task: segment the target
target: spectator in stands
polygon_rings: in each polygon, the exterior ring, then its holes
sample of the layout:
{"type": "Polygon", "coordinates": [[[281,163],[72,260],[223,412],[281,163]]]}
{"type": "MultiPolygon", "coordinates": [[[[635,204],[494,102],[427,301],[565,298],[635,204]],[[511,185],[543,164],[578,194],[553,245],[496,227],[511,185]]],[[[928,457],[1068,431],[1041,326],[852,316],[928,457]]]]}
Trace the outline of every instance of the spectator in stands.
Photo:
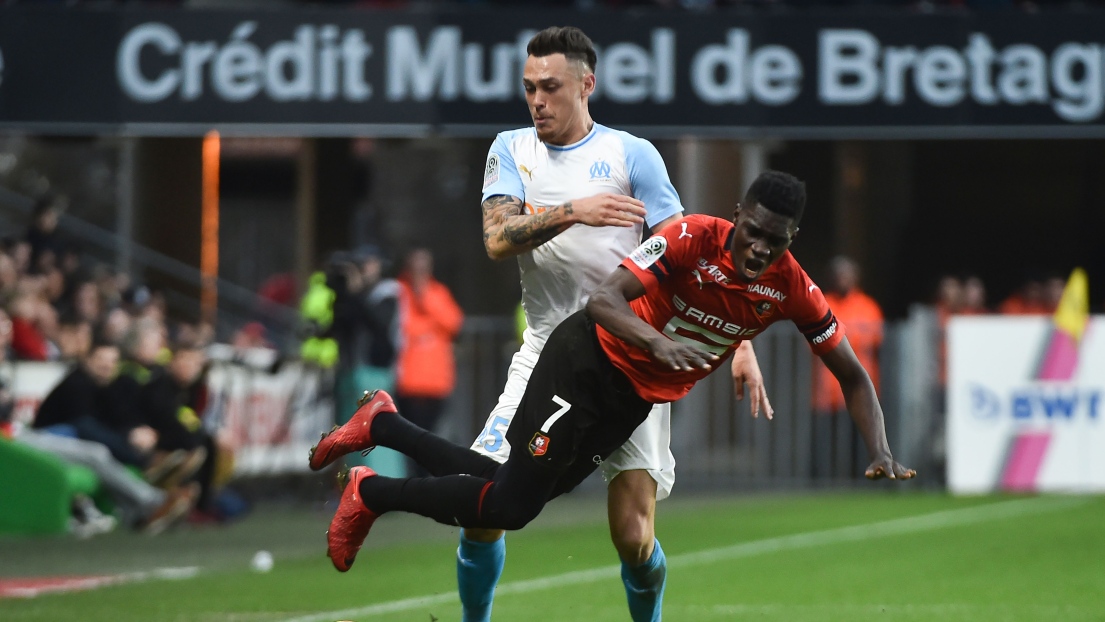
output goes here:
{"type": "Polygon", "coordinates": [[[990,313],[986,303],[986,291],[985,286],[981,278],[972,275],[963,279],[962,284],[962,305],[955,313],[966,315],[977,315],[990,313]]]}
{"type": "Polygon", "coordinates": [[[1053,274],[1047,278],[1043,285],[1042,307],[1044,312],[1050,314],[1055,313],[1063,294],[1067,282],[1061,276],[1053,274]]]}
{"type": "Polygon", "coordinates": [[[956,276],[946,275],[940,278],[937,288],[934,310],[936,317],[938,345],[938,357],[937,380],[942,401],[943,389],[946,384],[946,333],[948,321],[953,314],[959,314],[965,307],[965,296],[964,285],[956,276]]]}
{"type": "Polygon", "coordinates": [[[231,344],[234,348],[241,350],[260,348],[271,348],[272,346],[268,341],[266,335],[266,328],[261,322],[256,321],[247,323],[234,333],[231,344]]]}
{"type": "Polygon", "coordinates": [[[19,273],[15,262],[9,254],[5,253],[0,253],[0,304],[7,305],[14,296],[19,277],[19,273]]]}
{"type": "Polygon", "coordinates": [[[174,342],[179,343],[199,344],[205,347],[215,341],[215,331],[211,324],[205,322],[193,323],[184,322],[176,324],[174,342]]]}
{"type": "Polygon", "coordinates": [[[130,315],[122,308],[118,307],[112,309],[103,317],[100,325],[101,331],[106,340],[116,343],[121,343],[126,334],[130,331],[133,321],[130,315]]]}
{"type": "Polygon", "coordinates": [[[1034,275],[1029,275],[1017,290],[999,305],[999,313],[1007,315],[1037,315],[1049,313],[1044,298],[1044,285],[1041,277],[1034,275]]]}
{"type": "Polygon", "coordinates": [[[201,417],[203,408],[194,402],[194,388],[201,380],[207,361],[203,346],[197,342],[181,342],[176,345],[171,359],[166,368],[153,376],[141,391],[140,402],[144,407],[148,423],[159,432],[159,448],[167,451],[178,450],[188,451],[196,465],[195,476],[202,489],[199,507],[210,512],[214,494],[216,467],[221,452],[226,452],[204,428],[201,417]]]}
{"type": "Polygon", "coordinates": [[[113,309],[122,306],[122,293],[130,288],[130,277],[124,273],[118,273],[109,267],[100,265],[93,270],[93,281],[97,286],[104,309],[113,309]]]}
{"type": "Polygon", "coordinates": [[[87,354],[92,342],[92,327],[89,322],[73,314],[67,314],[60,317],[58,327],[57,347],[59,351],[59,360],[69,362],[79,361],[87,354]]]}
{"type": "Polygon", "coordinates": [[[161,460],[151,460],[157,440],[157,434],[153,429],[129,418],[130,411],[111,410],[106,388],[114,381],[119,358],[119,349],[114,343],[95,340],[88,354],[47,396],[38,409],[33,427],[53,433],[75,437],[104,444],[118,461],[144,469],[161,468],[161,460]]]}
{"type": "Polygon", "coordinates": [[[935,306],[938,316],[945,317],[958,312],[962,309],[964,302],[964,295],[963,284],[956,276],[946,275],[939,280],[937,287],[935,306]]]}
{"type": "Polygon", "coordinates": [[[15,358],[20,360],[45,361],[56,357],[54,347],[48,340],[44,329],[49,327],[52,309],[41,298],[37,291],[37,284],[30,281],[28,285],[21,284],[8,309],[12,322],[12,348],[15,358]]]}
{"type": "MultiPolygon", "coordinates": [[[[445,399],[452,393],[455,383],[455,363],[453,345],[463,323],[464,315],[446,286],[433,278],[433,256],[429,250],[421,248],[412,251],[407,258],[404,271],[400,276],[400,305],[401,347],[398,360],[396,390],[396,402],[402,415],[424,429],[433,430],[442,412],[445,399]]],[[[413,462],[409,461],[413,473],[425,472],[413,462]]]]}
{"type": "Polygon", "coordinates": [[[31,262],[32,248],[30,243],[24,239],[13,241],[10,247],[9,254],[15,263],[17,274],[24,275],[28,273],[31,267],[31,262]]]}
{"type": "Polygon", "coordinates": [[[152,429],[156,433],[155,454],[170,464],[151,477],[160,483],[177,484],[190,478],[204,463],[207,453],[200,443],[180,438],[178,427],[171,424],[176,415],[175,410],[170,414],[161,411],[162,405],[154,402],[148,386],[158,377],[167,373],[160,364],[169,354],[166,344],[165,326],[150,317],[134,321],[122,342],[124,361],[119,366],[119,373],[109,387],[108,394],[111,409],[127,419],[152,429]]]}
{"type": "Polygon", "coordinates": [[[63,249],[57,230],[61,215],[65,208],[66,200],[62,197],[47,197],[36,202],[33,212],[33,219],[26,235],[26,240],[30,247],[29,269],[38,272],[43,272],[48,269],[57,266],[63,249]]]}
{"type": "Polygon", "coordinates": [[[46,269],[42,273],[43,290],[43,295],[46,301],[52,306],[56,308],[64,303],[62,299],[66,291],[66,279],[64,274],[58,267],[51,267],[46,269]]]}
{"type": "Polygon", "coordinates": [[[100,321],[103,311],[98,288],[94,282],[87,280],[80,280],[71,284],[68,290],[68,294],[61,307],[62,312],[70,312],[76,317],[84,321],[95,324],[100,321]]]}
{"type": "MultiPolygon", "coordinates": [[[[815,363],[814,383],[814,472],[817,477],[828,478],[833,476],[848,477],[856,472],[854,467],[863,454],[859,446],[861,440],[847,412],[839,383],[818,358],[815,363]]],[[[870,376],[875,388],[879,389],[879,350],[883,341],[884,319],[880,305],[860,289],[860,270],[858,264],[848,257],[838,256],[831,261],[831,285],[825,297],[836,316],[846,328],[849,341],[859,360],[870,376]]]]}
{"type": "Polygon", "coordinates": [[[166,298],[164,292],[158,289],[150,289],[150,293],[148,302],[140,311],[137,316],[139,319],[151,319],[163,325],[168,321],[168,303],[166,298]]]}
{"type": "Polygon", "coordinates": [[[7,361],[12,358],[11,347],[13,331],[13,323],[6,311],[0,308],[0,361],[7,361]]]}
{"type": "Polygon", "coordinates": [[[81,280],[83,266],[84,264],[81,257],[81,249],[75,244],[68,240],[62,250],[61,255],[58,261],[58,266],[64,274],[67,280],[74,283],[81,280]]]}
{"type": "Polygon", "coordinates": [[[123,290],[120,295],[120,304],[123,309],[134,318],[142,317],[152,300],[152,292],[148,287],[141,285],[135,285],[123,290]]]}
{"type": "MultiPolygon", "coordinates": [[[[276,329],[281,326],[284,313],[289,309],[294,307],[297,295],[297,285],[294,275],[287,273],[280,273],[271,276],[262,283],[258,290],[259,301],[256,316],[265,328],[267,334],[279,334],[276,329]]],[[[278,349],[282,349],[291,344],[280,343],[275,344],[278,349]]]]}

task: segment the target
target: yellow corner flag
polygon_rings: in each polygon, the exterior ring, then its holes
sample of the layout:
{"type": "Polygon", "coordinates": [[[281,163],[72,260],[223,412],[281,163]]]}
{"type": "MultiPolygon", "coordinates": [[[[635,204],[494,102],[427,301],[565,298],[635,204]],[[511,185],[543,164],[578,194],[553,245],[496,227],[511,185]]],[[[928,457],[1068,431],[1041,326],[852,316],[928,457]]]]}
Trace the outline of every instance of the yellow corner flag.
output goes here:
{"type": "Polygon", "coordinates": [[[1071,336],[1076,343],[1080,341],[1089,320],[1089,292],[1087,273],[1081,268],[1075,268],[1069,278],[1057,307],[1054,317],[1054,323],[1057,328],[1071,336]]]}

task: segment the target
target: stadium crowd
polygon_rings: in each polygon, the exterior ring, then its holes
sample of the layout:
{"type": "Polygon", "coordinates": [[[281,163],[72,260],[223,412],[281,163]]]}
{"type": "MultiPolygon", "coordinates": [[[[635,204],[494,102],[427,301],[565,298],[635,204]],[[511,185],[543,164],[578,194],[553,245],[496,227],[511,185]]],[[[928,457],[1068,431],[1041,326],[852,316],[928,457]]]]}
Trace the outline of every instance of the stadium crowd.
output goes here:
{"type": "MultiPolygon", "coordinates": [[[[203,420],[207,410],[206,353],[216,334],[211,324],[175,320],[164,297],[123,273],[83,258],[78,247],[58,233],[58,224],[65,207],[64,197],[37,200],[26,233],[0,239],[0,362],[54,362],[71,365],[68,372],[38,406],[32,421],[13,422],[14,398],[7,386],[0,393],[0,434],[95,472],[125,524],[149,532],[159,532],[180,519],[212,523],[230,518],[245,508],[224,486],[233,469],[233,445],[203,420]]],[[[296,291],[302,291],[299,357],[309,365],[329,371],[337,403],[352,404],[366,385],[394,390],[413,419],[432,428],[455,384],[452,344],[465,317],[447,288],[433,277],[433,257],[427,249],[412,250],[396,278],[383,278],[391,262],[379,248],[369,246],[334,254],[303,288],[284,278],[282,298],[262,289],[260,299],[295,305],[296,291]]],[[[80,494],[74,498],[72,532],[87,536],[114,528],[116,521],[80,494]]],[[[271,347],[264,308],[258,308],[258,319],[241,326],[229,340],[235,348],[271,347]]],[[[378,455],[375,464],[388,472],[402,473],[403,464],[380,465],[378,455]]]]}
{"type": "MultiPolygon", "coordinates": [[[[133,285],[129,276],[100,265],[86,266],[77,248],[60,238],[57,227],[64,203],[50,197],[37,202],[27,234],[0,241],[0,361],[52,361],[73,364],[69,372],[44,400],[28,426],[3,426],[17,441],[94,470],[127,523],[150,532],[159,532],[176,520],[188,517],[197,521],[212,521],[227,517],[216,502],[220,485],[229,475],[233,452],[205,429],[201,418],[205,410],[205,348],[214,334],[207,324],[170,322],[164,298],[146,287],[133,285]]],[[[74,532],[88,534],[113,528],[114,521],[98,512],[90,500],[78,496],[74,502],[74,532]]],[[[6,388],[0,395],[1,419],[10,419],[14,407],[12,393],[6,388]]]]}

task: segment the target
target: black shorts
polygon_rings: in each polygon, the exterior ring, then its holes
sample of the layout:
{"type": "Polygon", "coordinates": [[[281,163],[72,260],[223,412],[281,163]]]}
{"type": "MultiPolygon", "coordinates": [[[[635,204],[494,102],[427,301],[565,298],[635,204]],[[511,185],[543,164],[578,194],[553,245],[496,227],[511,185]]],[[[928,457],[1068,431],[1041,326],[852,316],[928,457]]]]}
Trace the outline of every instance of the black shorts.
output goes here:
{"type": "Polygon", "coordinates": [[[593,322],[582,310],[566,318],[550,335],[532,372],[524,394],[507,433],[512,460],[526,459],[559,474],[553,497],[573,489],[628,440],[635,429],[648,417],[653,405],[638,396],[627,377],[613,365],[599,343],[593,322]]]}

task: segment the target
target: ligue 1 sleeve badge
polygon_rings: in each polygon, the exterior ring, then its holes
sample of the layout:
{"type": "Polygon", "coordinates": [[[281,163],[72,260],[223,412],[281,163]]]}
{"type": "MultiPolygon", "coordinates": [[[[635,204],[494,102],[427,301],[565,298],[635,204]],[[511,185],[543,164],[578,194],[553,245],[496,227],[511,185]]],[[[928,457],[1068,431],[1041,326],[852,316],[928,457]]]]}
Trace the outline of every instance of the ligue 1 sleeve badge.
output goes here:
{"type": "Polygon", "coordinates": [[[547,451],[550,440],[549,437],[537,431],[531,440],[528,447],[531,454],[535,457],[543,456],[547,451]]]}

